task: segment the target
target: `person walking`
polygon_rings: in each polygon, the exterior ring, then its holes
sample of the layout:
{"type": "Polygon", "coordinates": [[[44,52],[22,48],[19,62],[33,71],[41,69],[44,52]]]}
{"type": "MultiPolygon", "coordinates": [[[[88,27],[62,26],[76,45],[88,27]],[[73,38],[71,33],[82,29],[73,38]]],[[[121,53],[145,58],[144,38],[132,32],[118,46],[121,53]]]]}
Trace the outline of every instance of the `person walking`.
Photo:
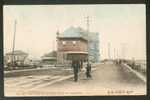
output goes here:
{"type": "Polygon", "coordinates": [[[91,65],[88,60],[86,70],[86,77],[88,78],[92,78],[91,73],[91,65]]]}
{"type": "Polygon", "coordinates": [[[73,61],[72,64],[73,69],[74,73],[74,81],[77,82],[78,80],[78,74],[80,65],[79,61],[73,61]]]}

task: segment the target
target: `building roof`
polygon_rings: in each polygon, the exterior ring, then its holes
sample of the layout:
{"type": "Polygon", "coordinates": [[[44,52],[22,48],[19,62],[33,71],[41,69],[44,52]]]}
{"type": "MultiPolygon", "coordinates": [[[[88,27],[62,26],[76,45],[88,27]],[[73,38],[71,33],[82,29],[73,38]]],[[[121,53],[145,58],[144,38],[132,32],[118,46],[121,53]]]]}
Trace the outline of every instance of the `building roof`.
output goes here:
{"type": "Polygon", "coordinates": [[[88,54],[88,52],[78,51],[68,51],[65,53],[70,54],[88,54]]]}
{"type": "Polygon", "coordinates": [[[67,29],[62,33],[59,34],[59,37],[62,38],[82,38],[87,40],[87,32],[86,31],[79,27],[75,27],[71,26],[71,27],[67,29]]]}
{"type": "Polygon", "coordinates": [[[13,55],[11,54],[18,55],[28,55],[28,54],[20,50],[15,50],[14,53],[10,52],[6,53],[6,55],[13,55]]]}
{"type": "Polygon", "coordinates": [[[44,56],[43,55],[42,60],[48,60],[46,59],[51,60],[56,60],[58,58],[54,57],[48,57],[44,56]]]}
{"type": "Polygon", "coordinates": [[[44,60],[55,60],[57,55],[57,52],[56,51],[52,51],[52,52],[45,54],[41,57],[43,61],[44,60]]]}
{"type": "Polygon", "coordinates": [[[71,52],[67,52],[67,59],[70,60],[87,60],[88,56],[88,52],[82,52],[78,51],[74,52],[75,51],[69,51],[71,52]]]}
{"type": "Polygon", "coordinates": [[[43,57],[56,57],[57,56],[57,52],[55,51],[51,51],[53,52],[50,52],[46,54],[43,55],[43,57]]]}

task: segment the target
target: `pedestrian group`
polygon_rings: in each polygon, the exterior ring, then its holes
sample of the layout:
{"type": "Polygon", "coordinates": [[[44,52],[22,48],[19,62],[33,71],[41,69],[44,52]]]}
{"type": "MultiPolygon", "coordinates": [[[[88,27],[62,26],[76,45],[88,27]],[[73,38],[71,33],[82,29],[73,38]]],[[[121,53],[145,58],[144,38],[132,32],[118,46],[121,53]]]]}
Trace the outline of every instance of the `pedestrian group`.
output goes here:
{"type": "MultiPolygon", "coordinates": [[[[77,82],[78,80],[78,75],[83,66],[82,62],[81,64],[79,60],[74,60],[73,62],[72,60],[72,64],[74,75],[74,81],[77,82]]],[[[85,72],[87,79],[88,79],[92,78],[91,73],[91,65],[89,61],[87,63],[86,70],[86,74],[85,72]]]]}

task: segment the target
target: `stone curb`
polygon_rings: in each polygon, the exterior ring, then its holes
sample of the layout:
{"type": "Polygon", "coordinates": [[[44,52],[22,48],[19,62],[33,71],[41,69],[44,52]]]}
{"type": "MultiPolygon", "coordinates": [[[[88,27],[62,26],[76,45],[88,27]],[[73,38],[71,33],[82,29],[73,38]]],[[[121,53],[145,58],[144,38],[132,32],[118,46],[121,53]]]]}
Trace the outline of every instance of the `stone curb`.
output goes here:
{"type": "Polygon", "coordinates": [[[123,66],[125,66],[128,70],[134,74],[139,78],[145,83],[146,83],[146,77],[143,77],[145,76],[140,73],[134,70],[126,64],[124,63],[123,62],[123,66]]]}

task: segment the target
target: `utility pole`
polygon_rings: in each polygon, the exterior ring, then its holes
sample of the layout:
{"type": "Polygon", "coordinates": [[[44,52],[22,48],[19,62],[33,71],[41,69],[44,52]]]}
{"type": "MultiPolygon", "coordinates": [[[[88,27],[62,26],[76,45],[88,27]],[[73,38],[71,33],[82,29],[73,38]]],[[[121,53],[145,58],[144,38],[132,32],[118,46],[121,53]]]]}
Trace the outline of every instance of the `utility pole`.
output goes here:
{"type": "Polygon", "coordinates": [[[17,21],[15,19],[14,26],[14,32],[13,41],[12,54],[12,66],[14,66],[15,56],[14,55],[15,45],[16,33],[16,27],[17,21]]]}
{"type": "Polygon", "coordinates": [[[59,30],[57,30],[56,35],[56,47],[58,51],[58,46],[59,38],[58,40],[59,36],[59,30]]]}
{"type": "Polygon", "coordinates": [[[116,58],[116,52],[114,47],[114,61],[116,58]]]}
{"type": "Polygon", "coordinates": [[[86,25],[87,23],[87,32],[91,31],[89,29],[90,26],[89,21],[89,16],[86,17],[86,23],[87,21],[86,25]]]}
{"type": "Polygon", "coordinates": [[[122,55],[122,59],[125,59],[125,52],[126,50],[125,43],[122,43],[121,46],[122,55]]]}
{"type": "Polygon", "coordinates": [[[119,59],[119,53],[117,48],[116,51],[116,58],[119,59]]]}
{"type": "Polygon", "coordinates": [[[60,53],[58,48],[59,44],[58,46],[59,40],[59,30],[57,30],[56,35],[56,45],[57,57],[56,55],[57,59],[56,64],[59,63],[59,55],[60,53]]]}
{"type": "Polygon", "coordinates": [[[86,25],[87,31],[88,43],[88,61],[90,60],[89,57],[90,59],[89,53],[90,47],[89,43],[90,45],[89,40],[89,26],[90,28],[89,20],[89,16],[87,16],[86,19],[86,25]]]}
{"type": "Polygon", "coordinates": [[[110,52],[110,43],[108,43],[108,59],[111,59],[110,52]]]}

